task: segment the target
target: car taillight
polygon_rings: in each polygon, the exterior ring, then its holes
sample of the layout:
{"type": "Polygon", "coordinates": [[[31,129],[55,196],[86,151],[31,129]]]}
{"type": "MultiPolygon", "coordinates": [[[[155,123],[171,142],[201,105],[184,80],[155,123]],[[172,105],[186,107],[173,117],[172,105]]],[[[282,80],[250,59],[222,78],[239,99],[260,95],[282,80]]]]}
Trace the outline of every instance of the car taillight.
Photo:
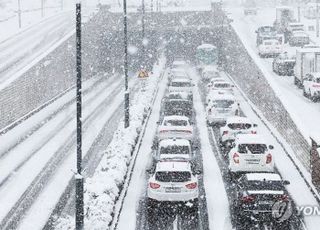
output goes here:
{"type": "Polygon", "coordinates": [[[268,164],[272,162],[272,155],[269,153],[266,158],[266,163],[268,164]]]}
{"type": "Polygon", "coordinates": [[[250,203],[254,201],[255,199],[255,197],[251,195],[246,195],[242,197],[241,196],[241,201],[244,203],[250,203]]]}
{"type": "Polygon", "coordinates": [[[149,184],[150,188],[155,189],[161,188],[160,187],[160,185],[159,184],[150,182],[149,184]]]}
{"type": "Polygon", "coordinates": [[[278,198],[280,199],[278,200],[284,201],[288,201],[289,200],[289,196],[285,194],[282,195],[281,194],[278,198]]]}
{"type": "Polygon", "coordinates": [[[197,183],[195,182],[191,183],[186,185],[185,184],[186,188],[191,189],[195,189],[197,187],[197,183]]]}
{"type": "Polygon", "coordinates": [[[257,131],[251,131],[252,134],[257,134],[257,131]]]}
{"type": "Polygon", "coordinates": [[[228,134],[228,131],[223,131],[223,134],[221,135],[225,135],[228,134]]]}
{"type": "Polygon", "coordinates": [[[233,159],[236,164],[239,164],[240,160],[239,162],[239,157],[238,153],[234,153],[233,155],[233,159]]]}

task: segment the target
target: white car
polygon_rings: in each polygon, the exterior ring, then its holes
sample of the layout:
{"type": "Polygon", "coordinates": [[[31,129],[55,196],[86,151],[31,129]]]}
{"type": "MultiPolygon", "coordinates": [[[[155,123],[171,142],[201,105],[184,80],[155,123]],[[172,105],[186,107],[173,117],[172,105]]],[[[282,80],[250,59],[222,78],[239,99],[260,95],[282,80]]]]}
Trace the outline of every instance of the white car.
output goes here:
{"type": "Polygon", "coordinates": [[[263,43],[259,45],[258,48],[259,56],[262,57],[276,56],[280,54],[282,51],[282,45],[278,40],[274,39],[268,39],[261,42],[263,43]]]}
{"type": "Polygon", "coordinates": [[[312,101],[316,101],[320,99],[320,72],[318,72],[314,73],[306,74],[303,80],[303,88],[304,96],[305,96],[311,99],[312,101]]]}
{"type": "Polygon", "coordinates": [[[233,147],[229,152],[228,156],[229,162],[229,170],[231,174],[234,174],[244,172],[274,172],[274,158],[272,152],[273,148],[272,144],[268,146],[266,142],[263,137],[257,134],[239,134],[235,140],[233,147]]]}
{"type": "Polygon", "coordinates": [[[164,139],[173,138],[181,138],[186,139],[191,141],[193,138],[193,127],[190,122],[188,117],[184,116],[165,116],[162,121],[158,128],[158,135],[157,135],[160,140],[164,139]]]}
{"type": "Polygon", "coordinates": [[[193,161],[194,155],[191,148],[191,142],[185,139],[164,139],[159,142],[158,148],[155,153],[154,157],[154,161],[159,162],[157,161],[166,160],[176,160],[193,161]]]}
{"type": "Polygon", "coordinates": [[[216,94],[209,102],[206,107],[206,112],[207,122],[209,125],[224,124],[227,118],[230,117],[239,115],[240,112],[239,105],[236,100],[234,96],[229,94],[216,94]]]}
{"type": "Polygon", "coordinates": [[[148,183],[147,194],[147,205],[150,212],[160,204],[164,203],[165,204],[181,203],[187,208],[195,212],[199,211],[198,210],[198,197],[199,193],[198,182],[197,176],[192,173],[191,166],[190,162],[174,162],[166,161],[162,162],[158,162],[156,166],[155,171],[149,179],[148,183]]]}
{"type": "Polygon", "coordinates": [[[249,118],[245,117],[235,116],[236,117],[231,117],[227,118],[225,126],[224,126],[220,128],[220,144],[225,147],[230,146],[235,139],[237,135],[242,134],[257,134],[257,124],[254,124],[249,118]]]}
{"type": "Polygon", "coordinates": [[[169,84],[169,92],[185,92],[189,94],[192,94],[192,87],[193,85],[189,79],[183,78],[179,78],[177,79],[172,79],[169,84]]]}
{"type": "Polygon", "coordinates": [[[289,45],[292,46],[297,46],[302,47],[309,44],[310,43],[310,39],[309,34],[303,31],[293,31],[289,39],[289,45]]]}

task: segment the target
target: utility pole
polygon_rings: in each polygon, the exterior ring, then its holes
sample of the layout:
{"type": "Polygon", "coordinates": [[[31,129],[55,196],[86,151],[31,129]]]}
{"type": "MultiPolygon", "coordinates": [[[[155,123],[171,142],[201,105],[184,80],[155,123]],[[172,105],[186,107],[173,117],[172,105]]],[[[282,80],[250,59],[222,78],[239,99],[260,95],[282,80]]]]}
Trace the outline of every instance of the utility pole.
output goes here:
{"type": "Polygon", "coordinates": [[[41,17],[44,17],[44,0],[41,0],[41,17]]]}
{"type": "Polygon", "coordinates": [[[144,45],[145,33],[145,0],[142,0],[142,62],[144,65],[145,59],[145,49],[144,45]]]}
{"type": "Polygon", "coordinates": [[[125,128],[129,127],[129,100],[128,81],[128,51],[127,24],[127,5],[126,0],[123,0],[123,6],[124,16],[123,20],[124,26],[124,66],[125,84],[125,93],[124,97],[125,103],[125,119],[124,126],[125,128]]]}
{"type": "Polygon", "coordinates": [[[317,0],[316,11],[316,37],[319,37],[319,0],[317,0]]]}
{"type": "Polygon", "coordinates": [[[20,29],[22,25],[21,18],[21,0],[18,0],[18,21],[19,27],[20,29]]]}
{"type": "Polygon", "coordinates": [[[82,91],[81,93],[82,87],[82,79],[81,72],[82,74],[81,52],[81,0],[77,0],[76,5],[76,78],[77,76],[76,83],[76,101],[77,117],[76,121],[77,135],[77,173],[75,177],[76,181],[76,215],[75,219],[76,223],[76,230],[82,230],[84,226],[84,210],[83,191],[83,187],[82,164],[82,91]]]}

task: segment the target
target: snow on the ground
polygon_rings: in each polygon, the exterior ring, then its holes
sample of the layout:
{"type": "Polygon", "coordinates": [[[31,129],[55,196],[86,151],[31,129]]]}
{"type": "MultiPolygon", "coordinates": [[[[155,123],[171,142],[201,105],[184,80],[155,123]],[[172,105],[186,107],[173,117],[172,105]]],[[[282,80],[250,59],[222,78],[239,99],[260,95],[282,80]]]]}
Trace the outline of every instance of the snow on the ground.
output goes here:
{"type": "MultiPolygon", "coordinates": [[[[8,181],[0,187],[0,201],[2,205],[0,211],[0,219],[2,219],[19,199],[38,174],[43,169],[54,154],[69,140],[66,136],[71,136],[72,138],[75,128],[75,119],[74,115],[75,107],[71,105],[59,113],[42,127],[30,136],[24,141],[20,143],[13,149],[9,152],[5,158],[1,159],[1,163],[3,163],[4,169],[1,179],[3,179],[9,175],[10,177],[8,181]],[[16,171],[12,172],[15,167],[19,167],[16,171]]],[[[114,79],[110,78],[109,81],[104,82],[97,87],[96,91],[90,92],[84,96],[84,102],[94,99],[96,100],[83,108],[83,118],[88,117],[95,110],[97,105],[108,97],[108,94],[102,93],[107,89],[118,88],[120,84],[120,81],[114,81],[113,85],[111,83],[114,79]]],[[[30,120],[30,124],[26,127],[27,129],[32,126],[32,122],[36,126],[42,121],[36,120],[31,117],[30,120]]],[[[61,185],[56,187],[53,191],[58,194],[59,189],[63,191],[63,187],[61,185]]],[[[58,101],[52,105],[59,109],[61,102],[58,101]]],[[[19,125],[13,132],[17,133],[21,131],[19,125]]],[[[38,214],[38,219],[40,223],[42,213],[34,212],[38,214]]],[[[34,229],[36,229],[36,222],[32,222],[34,229]]],[[[65,96],[73,98],[74,97],[70,94],[65,96]]],[[[66,169],[69,173],[72,167],[66,169]]],[[[43,111],[50,111],[49,107],[43,111]]],[[[61,98],[63,104],[65,98],[61,98]]]]}
{"type": "MultiPolygon", "coordinates": [[[[105,152],[103,157],[93,177],[86,179],[85,188],[85,229],[91,229],[93,225],[95,229],[105,229],[112,219],[112,214],[116,199],[119,196],[120,188],[123,184],[130,160],[131,160],[131,155],[136,143],[137,138],[140,133],[143,122],[152,104],[152,100],[165,64],[165,59],[161,57],[159,64],[154,67],[153,73],[148,80],[145,90],[141,90],[142,88],[135,94],[130,108],[130,127],[125,130],[123,122],[120,122],[117,130],[114,135],[112,140],[105,152]]],[[[74,224],[74,217],[68,216],[59,219],[56,229],[60,229],[73,228],[74,224]]]]}
{"type": "MultiPolygon", "coordinates": [[[[290,159],[289,158],[282,147],[271,133],[264,123],[268,124],[269,127],[276,136],[284,143],[286,142],[282,139],[280,134],[276,132],[275,128],[264,118],[261,112],[254,106],[250,100],[238,91],[236,91],[236,97],[240,103],[241,109],[247,117],[251,119],[254,123],[258,124],[258,133],[262,135],[268,143],[274,146],[273,154],[276,164],[277,169],[282,176],[284,180],[290,181],[290,185],[286,186],[289,192],[295,202],[298,206],[311,207],[319,207],[317,200],[316,200],[308,187],[290,159]],[[263,119],[262,121],[257,114],[263,119]]],[[[320,216],[316,215],[309,216],[304,216],[306,226],[308,230],[315,230],[319,229],[320,223],[320,216]]],[[[293,151],[287,143],[285,146],[290,155],[294,155],[293,151]]]]}
{"type": "MultiPolygon", "coordinates": [[[[220,169],[214,154],[210,143],[208,131],[206,122],[205,111],[200,95],[199,91],[199,87],[196,87],[193,92],[194,103],[194,107],[196,112],[196,121],[199,131],[200,129],[199,135],[201,146],[201,150],[203,161],[203,179],[206,196],[208,213],[209,225],[210,229],[215,230],[228,230],[232,229],[231,220],[229,209],[229,203],[220,169]]],[[[190,71],[190,76],[198,76],[194,69],[190,71]]]]}

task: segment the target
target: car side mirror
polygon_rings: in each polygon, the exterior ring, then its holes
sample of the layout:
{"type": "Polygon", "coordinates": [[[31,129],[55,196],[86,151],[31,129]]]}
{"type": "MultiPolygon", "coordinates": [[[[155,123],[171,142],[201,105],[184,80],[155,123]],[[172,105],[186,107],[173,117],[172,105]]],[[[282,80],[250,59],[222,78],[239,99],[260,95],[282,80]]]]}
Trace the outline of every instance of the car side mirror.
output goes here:
{"type": "Polygon", "coordinates": [[[258,127],[258,125],[257,124],[253,124],[253,127],[258,127]]]}
{"type": "Polygon", "coordinates": [[[286,180],[283,181],[283,185],[287,186],[285,185],[290,185],[290,181],[286,180]]]}
{"type": "Polygon", "coordinates": [[[274,146],[273,145],[269,145],[269,149],[272,150],[274,149],[274,146]]]}

